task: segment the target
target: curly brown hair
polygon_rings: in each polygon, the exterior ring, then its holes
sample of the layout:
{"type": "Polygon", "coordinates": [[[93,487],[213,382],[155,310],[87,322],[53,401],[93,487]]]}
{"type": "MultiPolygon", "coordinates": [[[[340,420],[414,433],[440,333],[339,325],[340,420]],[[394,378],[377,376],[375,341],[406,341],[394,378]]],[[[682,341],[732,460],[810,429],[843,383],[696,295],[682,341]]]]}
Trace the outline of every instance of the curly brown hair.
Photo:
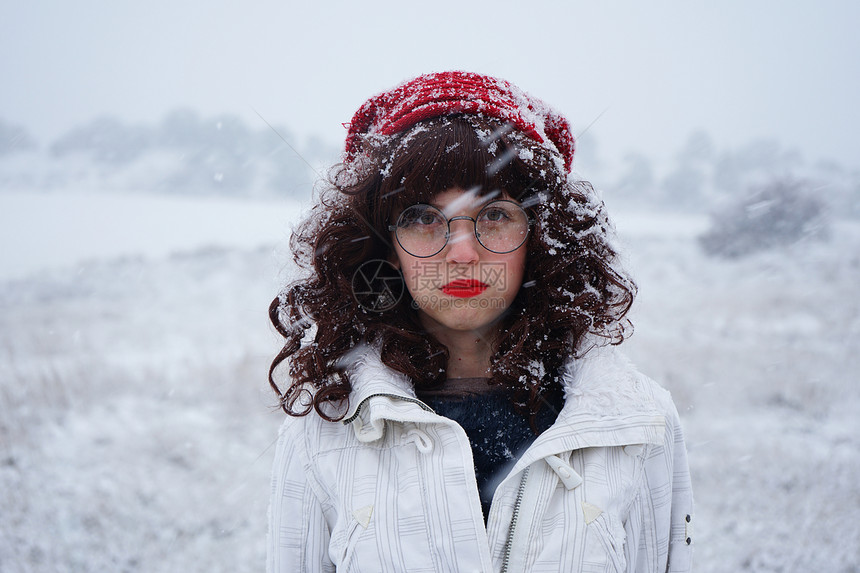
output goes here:
{"type": "Polygon", "coordinates": [[[271,364],[268,379],[286,413],[297,417],[313,411],[333,422],[343,417],[329,414],[323,404],[347,405],[352,387],[345,358],[353,348],[368,342],[380,350],[382,363],[410,378],[417,391],[439,387],[445,380],[449,350],[422,327],[408,290],[392,308],[379,312],[364,305],[355,297],[351,280],[363,262],[390,259],[393,249],[389,227],[392,217],[411,204],[430,201],[435,194],[452,188],[477,189],[480,195],[503,191],[520,202],[534,222],[528,238],[524,282],[512,304],[501,317],[491,365],[492,381],[512,390],[514,407],[533,420],[549,393],[562,393],[561,370],[568,357],[582,355],[596,339],[618,345],[629,333],[630,322],[625,318],[636,294],[636,285],[617,265],[617,253],[611,242],[612,230],[603,205],[589,183],[568,177],[561,156],[498,120],[475,115],[452,115],[423,121],[397,135],[381,138],[366,135],[354,160],[332,168],[310,215],[294,230],[290,243],[295,261],[306,276],[284,288],[269,306],[270,319],[286,342],[271,364]],[[289,382],[282,392],[274,377],[279,365],[289,358],[289,382]]]}

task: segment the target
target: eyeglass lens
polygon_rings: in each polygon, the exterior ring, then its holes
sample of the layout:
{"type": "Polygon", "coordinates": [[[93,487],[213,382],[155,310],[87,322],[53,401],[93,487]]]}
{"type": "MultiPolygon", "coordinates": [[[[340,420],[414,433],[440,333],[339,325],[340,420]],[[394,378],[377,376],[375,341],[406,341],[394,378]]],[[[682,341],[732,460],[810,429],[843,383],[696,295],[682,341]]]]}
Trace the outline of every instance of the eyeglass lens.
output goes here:
{"type": "MultiPolygon", "coordinates": [[[[489,251],[497,253],[506,253],[517,249],[525,241],[529,227],[528,217],[522,208],[516,203],[504,199],[488,203],[475,218],[465,217],[474,222],[474,229],[479,243],[489,251]]],[[[449,221],[438,208],[424,204],[417,204],[406,209],[399,216],[396,227],[396,237],[402,248],[414,256],[425,257],[434,255],[442,250],[447,243],[450,234],[449,221]]]]}

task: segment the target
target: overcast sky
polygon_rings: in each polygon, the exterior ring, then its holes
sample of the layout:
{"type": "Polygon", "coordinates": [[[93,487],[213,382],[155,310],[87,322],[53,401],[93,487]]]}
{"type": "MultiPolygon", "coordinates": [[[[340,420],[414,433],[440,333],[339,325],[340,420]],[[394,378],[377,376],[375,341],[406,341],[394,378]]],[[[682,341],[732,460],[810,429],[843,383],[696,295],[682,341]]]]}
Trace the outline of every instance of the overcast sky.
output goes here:
{"type": "Polygon", "coordinates": [[[771,138],[800,151],[809,163],[827,157],[857,169],[860,89],[860,2],[767,2],[728,0],[717,2],[533,2],[444,0],[422,3],[393,0],[342,2],[233,2],[165,0],[123,1],[0,0],[0,118],[25,125],[42,143],[102,113],[135,122],[155,122],[174,107],[191,107],[206,115],[225,112],[243,116],[252,127],[265,127],[253,110],[303,136],[314,133],[339,146],[345,133],[343,125],[367,97],[422,72],[462,69],[504,77],[554,106],[569,118],[578,133],[592,123],[600,155],[615,156],[634,149],[660,159],[676,152],[693,129],[706,129],[721,150],[737,147],[755,138],[771,138]]]}

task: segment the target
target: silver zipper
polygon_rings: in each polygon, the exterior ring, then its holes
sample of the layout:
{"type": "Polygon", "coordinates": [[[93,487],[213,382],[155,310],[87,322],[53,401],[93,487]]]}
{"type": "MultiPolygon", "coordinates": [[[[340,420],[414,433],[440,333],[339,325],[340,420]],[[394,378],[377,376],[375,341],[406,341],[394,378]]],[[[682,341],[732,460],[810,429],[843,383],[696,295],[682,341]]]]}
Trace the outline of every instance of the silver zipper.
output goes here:
{"type": "Polygon", "coordinates": [[[530,467],[526,467],[522,476],[512,514],[511,523],[505,547],[502,568],[500,573],[506,573],[508,569],[510,560],[515,528],[520,510],[523,496],[530,467]]]}
{"type": "Polygon", "coordinates": [[[358,417],[364,404],[372,398],[377,397],[384,397],[402,400],[414,403],[418,405],[426,411],[433,413],[434,411],[428,406],[419,400],[414,398],[388,393],[377,393],[369,396],[362,400],[362,401],[357,407],[353,415],[341,422],[345,425],[348,425],[358,417]]]}

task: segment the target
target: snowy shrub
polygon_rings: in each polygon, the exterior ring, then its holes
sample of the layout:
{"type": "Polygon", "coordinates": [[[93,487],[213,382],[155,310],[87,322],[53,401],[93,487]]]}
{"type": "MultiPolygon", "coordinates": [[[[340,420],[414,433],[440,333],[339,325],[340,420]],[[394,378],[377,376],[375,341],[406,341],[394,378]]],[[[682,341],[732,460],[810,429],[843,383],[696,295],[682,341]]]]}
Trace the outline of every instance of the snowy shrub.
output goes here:
{"type": "Polygon", "coordinates": [[[756,251],[790,245],[804,239],[822,239],[828,236],[825,200],[809,192],[803,182],[791,179],[777,179],[751,190],[736,202],[711,215],[711,228],[698,239],[706,254],[727,257],[741,257],[756,251]]]}
{"type": "Polygon", "coordinates": [[[82,126],[74,128],[56,140],[51,146],[50,150],[54,157],[62,157],[75,153],[80,153],[91,157],[97,162],[104,165],[125,165],[137,159],[152,147],[152,130],[144,126],[130,126],[112,116],[101,116],[82,126]]]}

